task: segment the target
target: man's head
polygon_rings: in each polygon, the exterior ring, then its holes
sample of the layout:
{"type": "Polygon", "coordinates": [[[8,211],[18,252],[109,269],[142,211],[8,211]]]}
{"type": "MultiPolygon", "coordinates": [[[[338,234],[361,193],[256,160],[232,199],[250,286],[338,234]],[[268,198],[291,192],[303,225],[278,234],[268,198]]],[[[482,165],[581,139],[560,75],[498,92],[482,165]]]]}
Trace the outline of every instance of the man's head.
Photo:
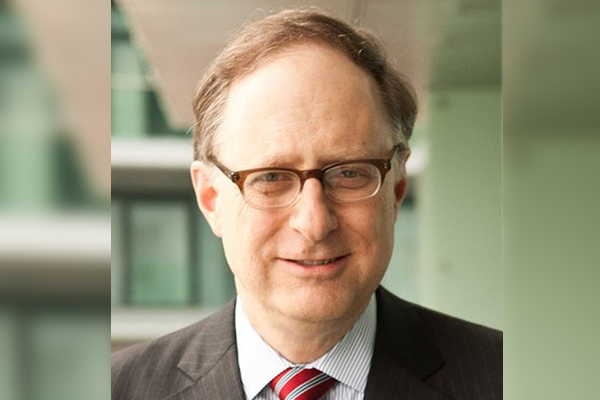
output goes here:
{"type": "Polygon", "coordinates": [[[196,120],[194,127],[194,160],[206,160],[210,154],[217,154],[219,150],[218,130],[231,85],[286,49],[302,43],[319,43],[337,50],[345,55],[374,79],[395,142],[407,142],[411,135],[417,112],[417,107],[413,90],[406,80],[390,63],[386,58],[384,50],[376,37],[364,30],[354,28],[313,8],[306,8],[295,10],[287,10],[248,25],[235,35],[211,65],[200,82],[193,104],[196,120]]]}
{"type": "MultiPolygon", "coordinates": [[[[386,271],[392,252],[395,220],[406,189],[404,167],[407,151],[394,151],[395,145],[404,143],[410,134],[416,111],[415,103],[410,91],[398,76],[394,74],[372,42],[341,23],[312,11],[284,12],[242,32],[224,51],[203,81],[195,103],[198,120],[196,135],[196,160],[192,167],[192,176],[199,206],[217,236],[222,238],[226,256],[235,277],[236,288],[250,314],[262,313],[273,317],[273,323],[292,320],[314,323],[341,323],[358,318],[386,271]],[[249,199],[247,190],[232,183],[242,176],[225,172],[265,168],[280,170],[310,170],[323,169],[333,164],[355,160],[378,160],[384,171],[363,169],[364,161],[353,162],[350,168],[339,168],[319,179],[306,178],[294,202],[276,201],[270,205],[264,200],[249,199]],[[354,182],[361,178],[372,190],[354,182]],[[334,45],[320,35],[325,35],[338,41],[334,45]],[[215,169],[218,163],[229,178],[215,169]],[[242,55],[240,45],[251,53],[242,55]],[[255,38],[264,34],[272,39],[255,38]]],[[[252,177],[250,185],[257,184],[255,192],[267,199],[277,196],[281,187],[288,191],[295,174],[269,173],[252,177]]]]}

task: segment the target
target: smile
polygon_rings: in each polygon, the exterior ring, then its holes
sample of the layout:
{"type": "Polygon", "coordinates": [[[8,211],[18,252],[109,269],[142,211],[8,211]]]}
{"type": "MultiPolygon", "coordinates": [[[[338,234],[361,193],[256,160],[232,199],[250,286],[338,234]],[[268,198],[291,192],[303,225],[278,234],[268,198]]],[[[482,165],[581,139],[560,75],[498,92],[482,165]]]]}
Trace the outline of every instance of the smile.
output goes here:
{"type": "Polygon", "coordinates": [[[337,257],[333,258],[320,260],[287,260],[294,262],[303,266],[316,266],[329,264],[334,262],[338,260],[343,257],[337,257]]]}

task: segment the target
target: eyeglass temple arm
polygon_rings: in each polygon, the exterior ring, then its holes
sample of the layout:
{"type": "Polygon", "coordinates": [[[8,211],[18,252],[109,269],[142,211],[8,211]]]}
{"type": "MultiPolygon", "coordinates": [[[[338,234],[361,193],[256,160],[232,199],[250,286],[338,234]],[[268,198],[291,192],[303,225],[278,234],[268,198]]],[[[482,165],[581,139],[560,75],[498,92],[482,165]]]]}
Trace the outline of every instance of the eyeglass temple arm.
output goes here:
{"type": "Polygon", "coordinates": [[[233,183],[237,182],[240,178],[239,174],[236,172],[229,169],[220,163],[213,157],[209,157],[209,160],[217,166],[224,174],[230,178],[233,183]]]}

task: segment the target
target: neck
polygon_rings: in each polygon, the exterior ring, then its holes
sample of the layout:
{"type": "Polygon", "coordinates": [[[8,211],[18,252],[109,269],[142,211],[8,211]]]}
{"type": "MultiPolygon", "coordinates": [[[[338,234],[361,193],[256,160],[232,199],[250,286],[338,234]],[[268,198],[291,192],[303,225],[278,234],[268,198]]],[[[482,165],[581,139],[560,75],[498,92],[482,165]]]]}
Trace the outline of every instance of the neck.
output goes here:
{"type": "Polygon", "coordinates": [[[368,304],[349,317],[342,318],[325,321],[310,321],[294,319],[284,315],[262,309],[246,299],[243,299],[243,309],[251,325],[264,341],[283,357],[294,364],[305,364],[315,361],[326,353],[340,341],[346,333],[350,331],[362,314],[368,304]]]}

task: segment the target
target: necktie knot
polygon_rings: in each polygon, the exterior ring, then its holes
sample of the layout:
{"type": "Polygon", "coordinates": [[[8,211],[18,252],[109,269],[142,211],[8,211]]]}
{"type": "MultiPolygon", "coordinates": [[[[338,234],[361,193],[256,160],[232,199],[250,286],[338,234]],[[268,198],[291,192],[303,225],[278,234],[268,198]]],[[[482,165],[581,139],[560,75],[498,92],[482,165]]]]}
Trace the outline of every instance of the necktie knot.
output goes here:
{"type": "Polygon", "coordinates": [[[335,384],[335,380],[326,374],[316,369],[308,369],[301,367],[295,367],[286,369],[271,381],[269,385],[275,392],[278,396],[280,400],[318,400],[335,384]]]}

